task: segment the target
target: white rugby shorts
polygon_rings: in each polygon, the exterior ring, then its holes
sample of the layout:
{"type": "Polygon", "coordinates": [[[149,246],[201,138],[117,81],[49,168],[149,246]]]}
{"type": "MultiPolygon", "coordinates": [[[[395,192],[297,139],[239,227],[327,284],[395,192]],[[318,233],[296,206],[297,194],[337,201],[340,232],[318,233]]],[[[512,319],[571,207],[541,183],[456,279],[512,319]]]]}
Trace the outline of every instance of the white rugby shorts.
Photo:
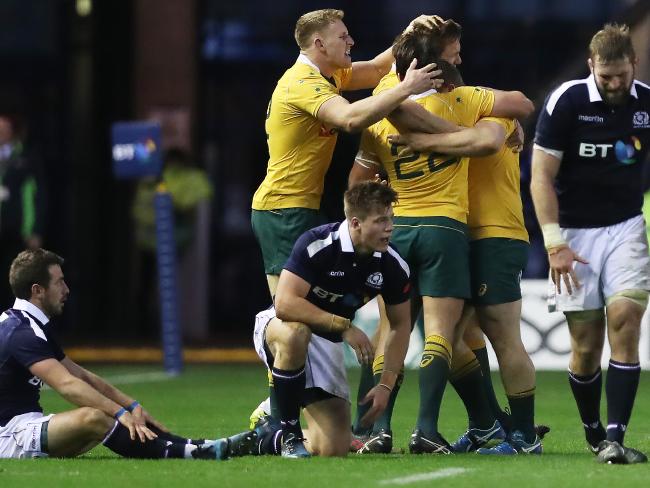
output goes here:
{"type": "Polygon", "coordinates": [[[588,264],[574,262],[574,270],[581,287],[569,295],[563,282],[561,294],[557,294],[555,286],[549,276],[548,308],[550,312],[557,311],[571,311],[594,310],[604,307],[608,298],[624,290],[650,290],[650,259],[644,218],[640,215],[620,223],[600,228],[562,228],[562,235],[573,251],[587,260],[588,264]]]}
{"type": "MultiPolygon", "coordinates": [[[[305,367],[306,381],[306,388],[319,388],[333,395],[344,399],[349,402],[350,394],[344,360],[344,348],[343,343],[335,343],[316,335],[312,334],[308,349],[305,367]]],[[[275,309],[272,307],[256,314],[254,333],[254,345],[259,356],[269,369],[269,366],[264,346],[266,329],[271,320],[276,317],[275,309]]]]}
{"type": "Polygon", "coordinates": [[[41,412],[30,412],[13,417],[5,426],[0,427],[0,458],[24,458],[47,457],[47,453],[41,452],[41,430],[42,424],[52,418],[53,414],[44,416],[41,412]]]}

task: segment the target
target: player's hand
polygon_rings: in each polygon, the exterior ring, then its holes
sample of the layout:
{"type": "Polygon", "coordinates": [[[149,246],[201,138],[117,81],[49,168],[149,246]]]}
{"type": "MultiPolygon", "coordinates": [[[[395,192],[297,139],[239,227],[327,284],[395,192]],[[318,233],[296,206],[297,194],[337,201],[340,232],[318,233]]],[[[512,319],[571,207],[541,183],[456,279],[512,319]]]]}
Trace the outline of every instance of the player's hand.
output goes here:
{"type": "Polygon", "coordinates": [[[384,179],[382,179],[381,175],[378,173],[377,172],[374,176],[374,182],[377,183],[387,186],[388,186],[388,181],[384,179]]]}
{"type": "Polygon", "coordinates": [[[514,153],[518,153],[523,150],[523,146],[525,139],[525,134],[523,129],[519,121],[515,120],[516,126],[512,133],[508,137],[506,141],[506,146],[511,149],[514,153]]]}
{"type": "Polygon", "coordinates": [[[418,59],[414,58],[411,63],[400,85],[408,91],[409,95],[419,94],[431,89],[435,89],[442,85],[443,80],[437,77],[443,72],[440,70],[435,70],[436,64],[432,63],[427,65],[422,68],[416,68],[418,59]]]}
{"type": "Polygon", "coordinates": [[[362,330],[352,324],[351,327],[345,330],[342,335],[343,340],[353,349],[357,357],[359,364],[371,365],[374,358],[374,351],[371,343],[368,337],[362,330]]]}
{"type": "Polygon", "coordinates": [[[140,420],[137,421],[131,413],[127,412],[118,417],[118,421],[129,430],[131,440],[136,440],[136,436],[143,443],[147,440],[153,440],[158,436],[153,432],[140,420]]]}
{"type": "Polygon", "coordinates": [[[368,427],[372,425],[383,412],[386,408],[388,403],[391,391],[384,387],[385,386],[375,385],[359,403],[359,405],[363,405],[372,402],[370,409],[366,413],[360,420],[361,425],[364,427],[368,427]]]}
{"type": "Polygon", "coordinates": [[[411,32],[415,27],[431,30],[435,28],[439,28],[442,23],[445,22],[443,18],[437,15],[421,15],[414,19],[413,19],[404,31],[404,33],[411,32]]]}
{"type": "Polygon", "coordinates": [[[428,151],[430,148],[430,138],[431,134],[418,132],[408,132],[410,133],[398,134],[392,134],[388,136],[388,143],[407,146],[413,151],[418,152],[428,151]]]}
{"type": "Polygon", "coordinates": [[[169,430],[161,423],[152,416],[139,404],[131,413],[134,418],[138,422],[144,421],[145,425],[150,424],[164,432],[169,432],[169,430]]]}
{"type": "Polygon", "coordinates": [[[557,293],[561,295],[561,283],[564,282],[567,292],[571,295],[574,289],[579,289],[581,285],[575,273],[573,265],[574,261],[584,264],[588,264],[588,261],[580,256],[572,250],[569,246],[566,245],[559,248],[549,249],[549,262],[551,277],[554,284],[555,284],[557,293]]]}

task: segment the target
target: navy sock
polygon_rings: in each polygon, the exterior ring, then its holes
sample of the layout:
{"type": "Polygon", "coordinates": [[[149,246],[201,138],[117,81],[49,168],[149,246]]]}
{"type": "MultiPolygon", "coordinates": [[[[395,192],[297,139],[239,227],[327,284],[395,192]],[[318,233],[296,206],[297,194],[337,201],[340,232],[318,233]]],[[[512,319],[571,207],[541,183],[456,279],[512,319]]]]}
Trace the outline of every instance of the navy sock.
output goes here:
{"type": "Polygon", "coordinates": [[[299,423],[301,402],[305,387],[306,379],[304,365],[299,368],[294,370],[283,370],[273,367],[272,371],[275,393],[275,397],[280,415],[280,421],[285,433],[293,432],[302,436],[302,431],[299,423]]]}
{"type": "Polygon", "coordinates": [[[600,367],[591,375],[580,376],[569,371],[569,381],[579,412],[585,431],[586,440],[592,447],[596,447],[601,440],[604,440],[606,435],[600,419],[600,405],[602,386],[602,373],[600,367]]]}
{"type": "Polygon", "coordinates": [[[616,441],[623,445],[625,433],[631,414],[639,383],[641,367],[639,363],[628,364],[610,360],[607,373],[606,392],[608,411],[607,440],[612,441],[616,441]]]}
{"type": "Polygon", "coordinates": [[[113,431],[104,442],[105,446],[114,452],[124,457],[130,458],[145,459],[180,458],[184,458],[185,447],[186,443],[176,443],[160,439],[147,440],[141,443],[139,439],[133,440],[130,437],[129,430],[121,424],[118,423],[113,431]]]}

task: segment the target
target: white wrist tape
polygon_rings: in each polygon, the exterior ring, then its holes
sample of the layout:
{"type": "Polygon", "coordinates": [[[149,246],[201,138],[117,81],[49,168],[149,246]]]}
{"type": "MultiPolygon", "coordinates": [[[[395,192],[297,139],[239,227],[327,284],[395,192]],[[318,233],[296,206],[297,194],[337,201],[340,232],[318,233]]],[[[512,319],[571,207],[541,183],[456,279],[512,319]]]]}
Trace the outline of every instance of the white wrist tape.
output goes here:
{"type": "Polygon", "coordinates": [[[566,240],[562,237],[561,230],[558,223],[549,223],[541,226],[545,247],[547,250],[561,246],[566,245],[566,240]]]}

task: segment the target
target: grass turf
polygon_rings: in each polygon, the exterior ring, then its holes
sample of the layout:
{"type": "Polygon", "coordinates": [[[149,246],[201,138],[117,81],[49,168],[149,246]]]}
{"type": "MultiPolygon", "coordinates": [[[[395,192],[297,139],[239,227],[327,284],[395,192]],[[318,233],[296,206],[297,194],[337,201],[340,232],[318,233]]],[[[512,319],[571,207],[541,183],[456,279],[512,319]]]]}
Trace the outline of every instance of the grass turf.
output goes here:
{"type": "MultiPolygon", "coordinates": [[[[552,426],[552,431],[544,441],[544,456],[518,456],[505,458],[483,457],[473,454],[450,456],[417,456],[405,454],[362,456],[352,455],[345,459],[286,460],[275,457],[248,457],[221,462],[176,460],[150,461],[120,459],[101,445],[79,459],[0,460],[0,486],[41,486],[45,487],[70,486],[157,486],[166,487],[191,485],[240,487],[273,487],[334,486],[338,488],[376,486],[424,486],[439,482],[446,487],[467,486],[587,486],[596,482],[601,486],[648,486],[650,465],[622,466],[600,466],[585,446],[581,426],[564,372],[543,372],[538,374],[536,421],[552,426]],[[423,475],[418,481],[405,479],[414,475],[423,475]]],[[[257,365],[189,366],[182,376],[160,381],[132,381],[119,387],[135,397],[153,414],[175,432],[192,437],[219,437],[246,429],[250,412],[266,394],[264,371],[257,365]]],[[[417,372],[409,370],[396,406],[393,424],[395,446],[406,449],[417,411],[417,372]]],[[[644,371],[626,443],[650,453],[650,392],[647,386],[650,374],[644,371]]],[[[448,387],[441,414],[442,433],[451,441],[464,430],[466,422],[464,409],[452,389],[448,387]]],[[[90,368],[107,378],[120,382],[128,375],[156,371],[153,367],[104,366],[90,368]]],[[[48,413],[71,408],[52,391],[43,391],[42,403],[48,413]]],[[[356,371],[350,371],[350,381],[355,391],[358,377],[356,371]]]]}

